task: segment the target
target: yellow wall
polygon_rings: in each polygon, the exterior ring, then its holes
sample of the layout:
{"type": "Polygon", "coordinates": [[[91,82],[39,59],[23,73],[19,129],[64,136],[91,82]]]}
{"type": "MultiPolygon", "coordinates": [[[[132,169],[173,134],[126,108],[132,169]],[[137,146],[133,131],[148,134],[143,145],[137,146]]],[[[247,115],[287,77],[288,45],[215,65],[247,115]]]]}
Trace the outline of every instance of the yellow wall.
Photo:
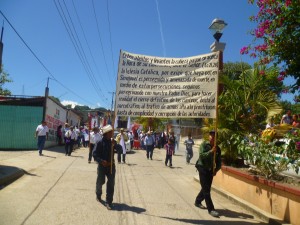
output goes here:
{"type": "Polygon", "coordinates": [[[231,172],[231,169],[227,167],[223,167],[223,168],[214,178],[213,185],[219,189],[226,191],[237,197],[246,201],[281,220],[288,222],[294,225],[300,225],[299,213],[300,211],[300,191],[295,188],[286,188],[290,189],[294,189],[294,193],[286,192],[284,185],[279,185],[279,189],[275,187],[277,183],[265,181],[261,178],[260,181],[245,173],[242,176],[231,172]],[[265,183],[269,183],[269,185],[263,184],[265,183]]]}

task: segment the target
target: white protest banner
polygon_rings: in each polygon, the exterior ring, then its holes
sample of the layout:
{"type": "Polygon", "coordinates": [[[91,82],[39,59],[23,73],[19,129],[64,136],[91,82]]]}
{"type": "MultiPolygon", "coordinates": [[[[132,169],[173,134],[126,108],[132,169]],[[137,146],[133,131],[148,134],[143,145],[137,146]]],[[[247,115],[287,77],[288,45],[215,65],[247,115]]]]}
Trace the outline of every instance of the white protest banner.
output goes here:
{"type": "Polygon", "coordinates": [[[116,96],[115,111],[117,116],[167,117],[180,118],[216,118],[218,77],[219,71],[219,53],[217,52],[196,56],[184,58],[166,58],[142,55],[134,54],[123,51],[120,51],[116,96]]]}

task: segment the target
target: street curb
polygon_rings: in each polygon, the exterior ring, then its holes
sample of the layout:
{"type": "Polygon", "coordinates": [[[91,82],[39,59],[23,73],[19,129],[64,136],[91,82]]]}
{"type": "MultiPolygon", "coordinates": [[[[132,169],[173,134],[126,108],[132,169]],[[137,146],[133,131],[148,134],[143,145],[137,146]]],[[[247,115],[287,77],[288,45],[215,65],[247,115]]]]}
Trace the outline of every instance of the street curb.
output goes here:
{"type": "MultiPolygon", "coordinates": [[[[235,204],[236,204],[242,207],[248,211],[252,214],[253,214],[257,217],[270,225],[293,225],[280,220],[272,215],[263,211],[254,205],[250,204],[250,203],[243,200],[235,196],[230,193],[220,189],[212,185],[212,190],[226,198],[235,204]]],[[[198,176],[194,176],[194,181],[198,182],[199,184],[199,178],[198,176]]]]}
{"type": "Polygon", "coordinates": [[[8,166],[0,166],[0,189],[4,186],[5,186],[13,182],[25,174],[24,170],[20,168],[16,167],[8,166]],[[5,169],[5,173],[3,172],[5,169]],[[6,175],[3,175],[4,174],[6,175]]]}

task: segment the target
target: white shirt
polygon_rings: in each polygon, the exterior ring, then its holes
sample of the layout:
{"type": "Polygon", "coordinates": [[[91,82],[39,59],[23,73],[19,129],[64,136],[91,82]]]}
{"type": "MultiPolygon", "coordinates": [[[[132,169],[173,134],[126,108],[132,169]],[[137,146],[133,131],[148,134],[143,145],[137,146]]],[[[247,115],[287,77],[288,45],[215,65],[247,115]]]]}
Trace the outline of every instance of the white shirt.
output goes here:
{"type": "Polygon", "coordinates": [[[100,133],[97,133],[91,132],[90,135],[91,140],[90,141],[91,144],[95,144],[102,140],[102,137],[100,133]]]}
{"type": "Polygon", "coordinates": [[[123,154],[126,154],[126,148],[124,139],[123,135],[121,135],[120,144],[121,145],[123,150],[123,154]]]}
{"type": "Polygon", "coordinates": [[[44,127],[41,123],[41,125],[38,125],[36,129],[36,132],[38,132],[38,136],[47,136],[45,135],[49,132],[49,128],[45,125],[44,127]]]}
{"type": "Polygon", "coordinates": [[[76,135],[75,131],[74,130],[72,131],[70,130],[66,132],[65,136],[69,138],[69,137],[73,140],[75,140],[77,138],[76,135]]]}

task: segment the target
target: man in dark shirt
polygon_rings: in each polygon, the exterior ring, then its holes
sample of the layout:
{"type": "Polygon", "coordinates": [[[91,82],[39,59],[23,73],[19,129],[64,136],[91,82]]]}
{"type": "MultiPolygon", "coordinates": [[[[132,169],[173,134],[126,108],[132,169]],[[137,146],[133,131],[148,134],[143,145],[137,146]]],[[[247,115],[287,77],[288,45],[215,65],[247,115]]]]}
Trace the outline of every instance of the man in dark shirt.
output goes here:
{"type": "Polygon", "coordinates": [[[205,141],[200,145],[199,152],[199,158],[197,161],[195,166],[197,167],[199,174],[201,189],[195,200],[195,206],[200,208],[205,209],[201,202],[205,200],[207,210],[208,210],[209,214],[215,217],[219,217],[219,213],[215,209],[212,201],[210,191],[211,193],[211,187],[213,179],[217,172],[221,167],[221,151],[219,147],[214,145],[215,136],[215,132],[211,131],[209,134],[209,142],[205,141]],[[216,154],[215,156],[214,158],[214,154],[216,154]]]}
{"type": "Polygon", "coordinates": [[[100,202],[102,202],[101,198],[102,192],[102,186],[105,182],[105,177],[107,178],[106,189],[106,205],[107,209],[111,210],[113,206],[112,206],[114,190],[115,178],[115,174],[114,153],[112,144],[111,139],[113,135],[113,129],[111,125],[107,125],[102,128],[102,132],[103,136],[102,140],[98,142],[94,152],[93,151],[93,156],[96,162],[98,162],[98,168],[97,172],[98,172],[96,184],[96,199],[100,202]]]}

